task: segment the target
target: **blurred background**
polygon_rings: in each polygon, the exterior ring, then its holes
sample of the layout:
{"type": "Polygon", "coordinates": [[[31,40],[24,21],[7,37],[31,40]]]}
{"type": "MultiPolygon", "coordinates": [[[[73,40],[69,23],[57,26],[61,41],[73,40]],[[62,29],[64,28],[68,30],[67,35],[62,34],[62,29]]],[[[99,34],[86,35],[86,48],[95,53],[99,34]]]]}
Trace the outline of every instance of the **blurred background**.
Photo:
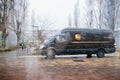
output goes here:
{"type": "Polygon", "coordinates": [[[20,45],[20,43],[24,43],[25,45],[34,46],[38,46],[39,48],[39,44],[43,43],[45,40],[50,38],[60,31],[61,29],[66,28],[89,28],[108,29],[112,29],[113,31],[116,42],[117,48],[120,48],[120,22],[119,24],[120,18],[120,0],[0,0],[0,46],[1,48],[13,46],[20,45]]]}

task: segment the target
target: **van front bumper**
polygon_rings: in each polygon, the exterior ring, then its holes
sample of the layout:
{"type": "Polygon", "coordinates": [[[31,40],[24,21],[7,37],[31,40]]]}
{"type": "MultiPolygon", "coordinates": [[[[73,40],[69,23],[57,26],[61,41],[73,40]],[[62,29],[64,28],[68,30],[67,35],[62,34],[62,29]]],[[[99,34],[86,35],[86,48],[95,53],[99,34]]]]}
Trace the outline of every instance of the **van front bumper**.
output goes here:
{"type": "Polygon", "coordinates": [[[39,51],[41,55],[46,55],[47,51],[42,49],[39,50],[39,51]]]}

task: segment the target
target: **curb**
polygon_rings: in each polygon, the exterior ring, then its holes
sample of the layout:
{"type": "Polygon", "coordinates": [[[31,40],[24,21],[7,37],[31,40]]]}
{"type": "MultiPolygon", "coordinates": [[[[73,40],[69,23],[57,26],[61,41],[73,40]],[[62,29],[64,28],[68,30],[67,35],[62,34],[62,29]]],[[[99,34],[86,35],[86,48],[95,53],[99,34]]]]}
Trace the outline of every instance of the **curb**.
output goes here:
{"type": "Polygon", "coordinates": [[[0,47],[0,52],[6,52],[15,50],[21,47],[19,46],[9,46],[11,47],[1,48],[0,47]]]}

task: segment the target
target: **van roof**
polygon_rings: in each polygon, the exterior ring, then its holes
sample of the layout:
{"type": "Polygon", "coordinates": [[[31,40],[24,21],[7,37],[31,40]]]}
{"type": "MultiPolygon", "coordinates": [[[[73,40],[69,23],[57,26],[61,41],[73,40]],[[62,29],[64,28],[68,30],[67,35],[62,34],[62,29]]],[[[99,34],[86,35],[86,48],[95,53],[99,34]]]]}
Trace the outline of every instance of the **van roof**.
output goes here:
{"type": "Polygon", "coordinates": [[[96,29],[84,28],[66,28],[61,31],[62,32],[66,32],[79,31],[85,31],[83,32],[88,31],[94,31],[95,32],[99,31],[111,33],[114,32],[110,29],[96,29]]]}

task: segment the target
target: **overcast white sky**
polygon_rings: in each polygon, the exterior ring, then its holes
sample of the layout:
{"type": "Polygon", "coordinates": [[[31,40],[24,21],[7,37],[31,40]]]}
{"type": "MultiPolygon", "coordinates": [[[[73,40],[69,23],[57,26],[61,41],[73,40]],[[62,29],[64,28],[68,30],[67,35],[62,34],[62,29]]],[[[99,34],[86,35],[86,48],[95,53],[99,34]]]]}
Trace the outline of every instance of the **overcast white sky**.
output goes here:
{"type": "MultiPolygon", "coordinates": [[[[31,11],[34,10],[36,19],[36,23],[37,22],[37,18],[39,21],[40,16],[42,16],[42,18],[49,18],[47,19],[52,22],[49,22],[53,24],[48,28],[58,29],[61,29],[67,27],[68,27],[68,20],[69,14],[72,14],[73,12],[74,4],[75,4],[77,0],[30,0],[30,13],[31,15],[31,11]]],[[[83,9],[84,1],[86,0],[80,0],[81,11],[85,10],[83,9]]],[[[40,26],[39,25],[39,24],[35,23],[34,25],[40,26]]],[[[83,13],[81,12],[80,12],[81,14],[83,13]]]]}

